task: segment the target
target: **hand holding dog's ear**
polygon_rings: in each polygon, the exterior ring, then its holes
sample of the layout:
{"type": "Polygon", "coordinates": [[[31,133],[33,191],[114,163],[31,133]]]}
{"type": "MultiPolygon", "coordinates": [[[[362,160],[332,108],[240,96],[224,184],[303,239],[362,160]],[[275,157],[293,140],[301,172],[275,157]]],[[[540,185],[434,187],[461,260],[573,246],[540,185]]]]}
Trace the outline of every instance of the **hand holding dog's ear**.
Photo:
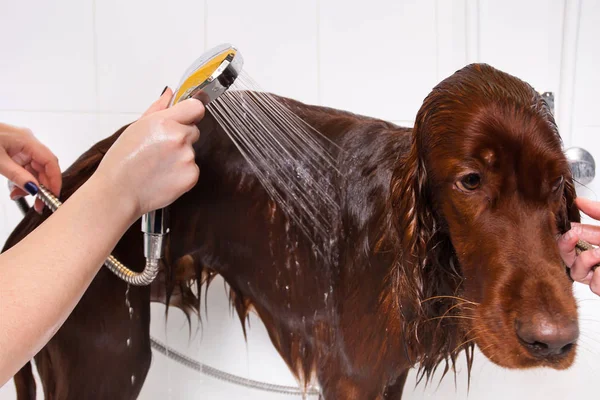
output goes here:
{"type": "MultiPolygon", "coordinates": [[[[600,226],[591,225],[576,223],[571,223],[572,228],[562,236],[558,241],[559,251],[565,263],[570,269],[570,274],[573,280],[589,285],[591,290],[596,294],[600,296],[600,269],[594,271],[593,267],[600,262],[600,248],[582,252],[578,257],[576,251],[576,244],[578,240],[583,240],[594,245],[600,245],[600,226]]],[[[576,203],[577,207],[588,216],[600,221],[600,202],[590,200],[583,198],[577,198],[576,203]]]]}

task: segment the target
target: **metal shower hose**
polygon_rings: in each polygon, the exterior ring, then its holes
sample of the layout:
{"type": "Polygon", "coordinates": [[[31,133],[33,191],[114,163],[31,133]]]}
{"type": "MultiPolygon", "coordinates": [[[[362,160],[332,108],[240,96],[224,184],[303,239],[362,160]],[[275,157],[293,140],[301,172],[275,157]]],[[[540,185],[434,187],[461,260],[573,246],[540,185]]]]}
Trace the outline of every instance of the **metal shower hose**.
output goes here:
{"type": "MultiPolygon", "coordinates": [[[[144,270],[140,273],[134,272],[128,268],[113,256],[110,254],[103,264],[107,267],[116,275],[121,279],[129,284],[137,286],[145,286],[150,284],[157,276],[159,268],[159,260],[157,259],[148,258],[144,270]]],[[[61,201],[57,198],[46,188],[40,184],[37,196],[53,213],[62,205],[61,201]]]]}
{"type": "MultiPolygon", "coordinates": [[[[199,362],[165,345],[153,337],[150,337],[151,343],[151,348],[184,366],[191,369],[213,378],[240,386],[274,393],[303,396],[312,395],[319,395],[319,391],[312,388],[304,391],[297,387],[280,385],[244,378],[209,366],[199,362]]],[[[107,258],[104,264],[114,273],[123,280],[129,283],[140,286],[149,284],[156,276],[158,272],[158,260],[153,260],[153,263],[147,262],[145,270],[141,273],[137,273],[128,269],[114,257],[112,255],[107,258]],[[150,282],[145,283],[148,278],[150,278],[150,282]]],[[[40,185],[37,197],[54,213],[62,204],[48,189],[40,185]]]]}

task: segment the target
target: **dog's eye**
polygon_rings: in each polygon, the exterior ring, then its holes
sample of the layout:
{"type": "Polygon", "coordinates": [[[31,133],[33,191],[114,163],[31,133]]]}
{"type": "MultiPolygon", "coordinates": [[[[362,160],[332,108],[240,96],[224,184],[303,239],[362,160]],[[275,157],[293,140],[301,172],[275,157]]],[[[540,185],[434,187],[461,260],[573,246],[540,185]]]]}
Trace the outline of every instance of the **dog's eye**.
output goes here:
{"type": "Polygon", "coordinates": [[[562,185],[564,181],[564,177],[562,175],[560,178],[556,180],[552,186],[552,191],[554,192],[561,188],[562,185]]]}
{"type": "Polygon", "coordinates": [[[481,178],[479,174],[475,173],[470,173],[461,178],[457,183],[460,189],[470,191],[472,191],[476,189],[480,186],[481,182],[481,178]]]}

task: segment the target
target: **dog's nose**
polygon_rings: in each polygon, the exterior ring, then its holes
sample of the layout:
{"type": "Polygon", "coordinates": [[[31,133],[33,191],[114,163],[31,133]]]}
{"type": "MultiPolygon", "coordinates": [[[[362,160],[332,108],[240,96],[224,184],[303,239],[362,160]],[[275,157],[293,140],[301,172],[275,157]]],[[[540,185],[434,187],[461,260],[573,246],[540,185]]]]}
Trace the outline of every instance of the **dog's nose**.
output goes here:
{"type": "Polygon", "coordinates": [[[524,347],[533,355],[540,358],[565,354],[569,352],[579,337],[579,329],[577,321],[572,320],[564,317],[557,316],[553,318],[549,315],[537,314],[531,318],[516,320],[516,332],[524,347]]]}

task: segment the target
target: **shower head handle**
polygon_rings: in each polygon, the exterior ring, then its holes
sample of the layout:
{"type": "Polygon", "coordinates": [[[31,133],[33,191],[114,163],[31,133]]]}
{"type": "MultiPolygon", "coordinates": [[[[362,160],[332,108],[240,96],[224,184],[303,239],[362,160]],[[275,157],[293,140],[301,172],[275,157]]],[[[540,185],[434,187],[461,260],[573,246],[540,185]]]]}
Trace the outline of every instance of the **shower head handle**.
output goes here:
{"type": "MultiPolygon", "coordinates": [[[[193,63],[185,72],[171,100],[169,107],[189,98],[198,98],[205,106],[220,96],[232,85],[241,71],[243,59],[239,51],[230,44],[223,44],[207,51],[193,63]]],[[[142,231],[144,235],[144,254],[147,260],[157,260],[163,257],[163,244],[164,238],[168,233],[168,208],[150,211],[142,217],[142,231]]]]}

